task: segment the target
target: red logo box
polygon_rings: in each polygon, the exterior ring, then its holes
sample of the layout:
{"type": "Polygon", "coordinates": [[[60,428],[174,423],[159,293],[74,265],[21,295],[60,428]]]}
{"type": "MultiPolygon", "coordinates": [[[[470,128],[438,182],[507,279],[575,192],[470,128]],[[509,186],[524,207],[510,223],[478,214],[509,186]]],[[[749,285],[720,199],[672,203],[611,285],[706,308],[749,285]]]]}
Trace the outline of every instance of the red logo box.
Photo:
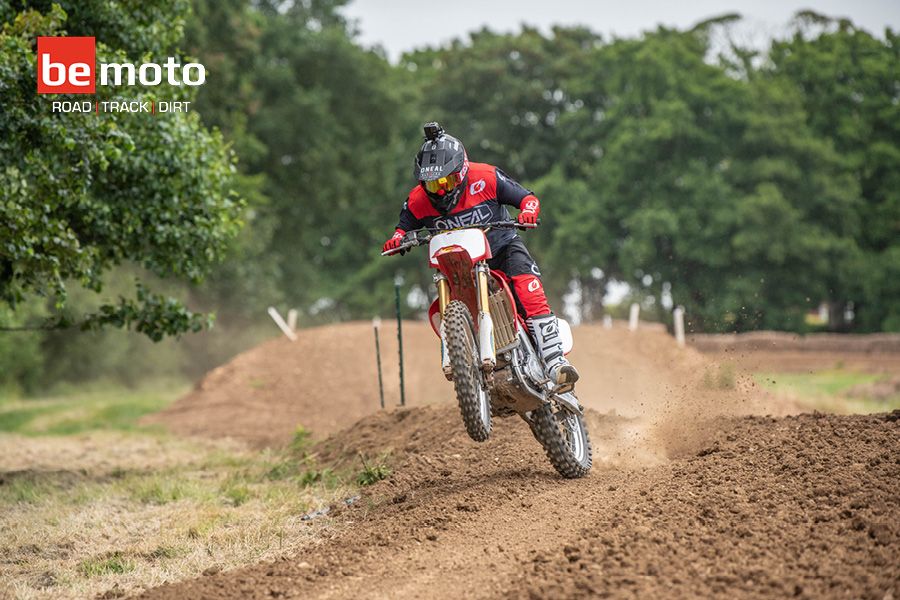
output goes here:
{"type": "Polygon", "coordinates": [[[94,94],[96,86],[96,46],[94,37],[38,37],[37,50],[37,94],[94,94]]]}

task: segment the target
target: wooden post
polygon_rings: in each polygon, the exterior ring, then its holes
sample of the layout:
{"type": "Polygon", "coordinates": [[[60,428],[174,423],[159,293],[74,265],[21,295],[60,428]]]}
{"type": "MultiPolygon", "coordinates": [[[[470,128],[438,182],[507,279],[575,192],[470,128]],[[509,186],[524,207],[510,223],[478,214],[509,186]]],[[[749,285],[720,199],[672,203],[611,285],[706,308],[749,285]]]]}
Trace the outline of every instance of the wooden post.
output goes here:
{"type": "Polygon", "coordinates": [[[297,336],[295,334],[274,307],[269,307],[267,311],[270,316],[276,324],[282,331],[292,342],[297,340],[297,336]]]}
{"type": "Polygon", "coordinates": [[[674,332],[677,344],[681,347],[685,347],[684,318],[684,311],[683,307],[679,306],[673,310],[674,332]]]}
{"type": "Polygon", "coordinates": [[[630,307],[629,322],[628,327],[630,331],[636,331],[638,327],[640,307],[638,303],[632,303],[630,307]]]}
{"type": "Polygon", "coordinates": [[[398,276],[395,280],[395,298],[397,321],[397,330],[399,354],[399,368],[400,390],[400,405],[405,407],[405,393],[404,370],[402,330],[401,301],[400,303],[400,290],[402,279],[398,276]]]}
{"type": "Polygon", "coordinates": [[[380,351],[379,332],[381,324],[380,316],[373,319],[373,325],[375,341],[377,366],[378,382],[379,387],[380,403],[381,409],[385,408],[383,385],[380,351]]]}
{"type": "Polygon", "coordinates": [[[298,313],[296,309],[290,309],[288,312],[287,324],[291,331],[296,331],[296,328],[298,313]]]}

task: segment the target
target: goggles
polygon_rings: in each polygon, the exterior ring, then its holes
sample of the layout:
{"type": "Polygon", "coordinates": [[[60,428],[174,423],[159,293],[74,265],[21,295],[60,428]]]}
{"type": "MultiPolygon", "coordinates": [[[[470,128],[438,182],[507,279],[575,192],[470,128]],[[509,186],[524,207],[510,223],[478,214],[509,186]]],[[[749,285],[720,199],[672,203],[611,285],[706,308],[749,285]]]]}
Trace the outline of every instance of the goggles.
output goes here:
{"type": "Polygon", "coordinates": [[[445,177],[430,181],[424,181],[420,182],[427,192],[434,194],[443,195],[453,190],[462,183],[463,177],[458,173],[453,173],[445,177]]]}

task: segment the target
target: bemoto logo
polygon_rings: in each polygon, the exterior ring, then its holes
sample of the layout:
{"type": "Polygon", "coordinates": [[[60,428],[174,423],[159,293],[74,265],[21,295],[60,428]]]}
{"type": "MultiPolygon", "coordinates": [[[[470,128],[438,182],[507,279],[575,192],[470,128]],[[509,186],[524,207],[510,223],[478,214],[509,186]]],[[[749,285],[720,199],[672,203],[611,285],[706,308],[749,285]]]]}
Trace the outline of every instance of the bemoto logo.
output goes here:
{"type": "MultiPolygon", "coordinates": [[[[92,94],[96,92],[97,71],[96,58],[96,43],[94,37],[38,37],[37,52],[37,94],[92,94]]],[[[168,85],[199,86],[205,82],[205,67],[198,63],[188,63],[182,66],[174,57],[169,57],[164,64],[146,63],[137,66],[131,63],[101,63],[99,67],[100,85],[132,85],[156,86],[162,83],[164,70],[168,85]]]]}
{"type": "Polygon", "coordinates": [[[94,76],[96,49],[94,37],[38,37],[37,50],[37,66],[38,70],[37,93],[42,94],[52,93],[71,94],[95,94],[96,81],[94,76]]]}

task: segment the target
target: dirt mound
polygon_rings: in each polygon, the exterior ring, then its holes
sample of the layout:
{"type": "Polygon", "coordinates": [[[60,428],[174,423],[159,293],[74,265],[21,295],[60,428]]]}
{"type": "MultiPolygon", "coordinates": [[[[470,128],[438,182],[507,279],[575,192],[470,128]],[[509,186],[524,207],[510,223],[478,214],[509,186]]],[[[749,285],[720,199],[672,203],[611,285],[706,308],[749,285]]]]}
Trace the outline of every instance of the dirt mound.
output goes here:
{"type": "Polygon", "coordinates": [[[746,371],[805,372],[830,369],[847,369],[866,372],[900,374],[900,334],[812,334],[804,336],[782,332],[761,331],[738,334],[696,334],[688,337],[688,344],[718,363],[736,363],[746,371]]]}
{"type": "Polygon", "coordinates": [[[467,439],[452,405],[392,411],[365,420],[321,445],[323,455],[338,460],[357,451],[374,452],[391,446],[395,452],[394,473],[368,490],[359,502],[333,512],[334,536],[295,557],[150,590],[144,598],[356,598],[363,589],[366,597],[572,597],[576,596],[679,597],[900,597],[897,561],[900,545],[900,413],[866,416],[720,417],[715,433],[698,451],[662,461],[613,462],[635,419],[591,414],[598,462],[589,478],[564,481],[553,472],[524,423],[515,417],[498,423],[491,441],[478,445],[467,439]]]}
{"type": "Polygon", "coordinates": [[[900,374],[880,381],[855,385],[844,392],[845,396],[860,398],[870,398],[874,400],[883,402],[893,397],[900,396],[900,374]]]}
{"type": "MultiPolygon", "coordinates": [[[[160,423],[178,434],[211,437],[232,437],[259,446],[285,443],[300,425],[320,438],[346,427],[362,417],[380,409],[373,330],[370,323],[347,323],[299,331],[296,343],[279,337],[241,354],[226,364],[208,373],[192,391],[169,408],[144,420],[148,423],[160,423]]],[[[450,397],[441,393],[445,381],[440,370],[439,348],[433,333],[421,323],[404,323],[406,388],[408,401],[421,404],[427,399],[437,401],[450,397]]],[[[399,400],[398,350],[396,336],[387,328],[382,330],[381,344],[386,403],[396,405],[399,400]]]]}
{"type": "MultiPolygon", "coordinates": [[[[370,323],[348,323],[299,331],[299,341],[292,343],[284,338],[274,339],[242,354],[207,375],[194,390],[165,411],[147,418],[145,422],[160,423],[180,434],[243,439],[256,446],[285,443],[299,424],[310,430],[320,439],[380,410],[373,334],[370,323]]],[[[755,411],[737,376],[729,375],[723,380],[715,365],[695,350],[679,348],[663,330],[647,328],[633,333],[622,327],[607,329],[595,324],[575,328],[576,348],[570,357],[583,374],[578,389],[581,403],[602,412],[614,410],[622,416],[654,418],[662,414],[679,417],[663,420],[689,423],[693,414],[755,411]]],[[[444,379],[439,366],[439,343],[428,325],[419,321],[403,323],[407,404],[413,406],[453,401],[452,385],[444,379]]],[[[386,402],[395,407],[399,399],[396,335],[390,326],[382,329],[381,342],[386,402]]]]}
{"type": "Polygon", "coordinates": [[[838,334],[824,333],[801,335],[792,333],[771,331],[755,331],[736,334],[695,334],[688,336],[688,343],[704,352],[745,351],[825,352],[836,353],[855,353],[900,354],[900,334],[888,333],[866,334],[838,334]]]}

